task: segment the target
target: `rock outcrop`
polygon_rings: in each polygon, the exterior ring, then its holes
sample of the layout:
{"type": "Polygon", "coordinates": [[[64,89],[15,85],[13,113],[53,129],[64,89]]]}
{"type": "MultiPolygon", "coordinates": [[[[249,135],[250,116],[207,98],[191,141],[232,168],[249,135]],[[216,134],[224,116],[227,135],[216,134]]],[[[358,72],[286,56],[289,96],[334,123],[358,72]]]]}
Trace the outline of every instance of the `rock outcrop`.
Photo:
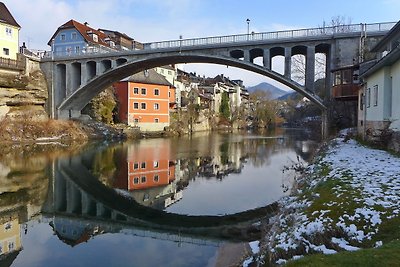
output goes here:
{"type": "Polygon", "coordinates": [[[48,116],[44,108],[48,97],[47,86],[44,75],[40,70],[36,70],[26,75],[17,73],[3,72],[0,69],[0,121],[6,117],[17,118],[29,116],[29,119],[38,120],[48,119],[48,116]]]}

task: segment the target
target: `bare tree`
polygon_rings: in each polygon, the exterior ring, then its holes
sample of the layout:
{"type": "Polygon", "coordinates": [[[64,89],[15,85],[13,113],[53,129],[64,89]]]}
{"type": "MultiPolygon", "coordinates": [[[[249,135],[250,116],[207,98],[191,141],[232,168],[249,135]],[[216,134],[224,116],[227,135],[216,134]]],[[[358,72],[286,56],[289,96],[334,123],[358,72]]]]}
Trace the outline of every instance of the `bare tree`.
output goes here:
{"type": "MultiPolygon", "coordinates": [[[[292,66],[291,64],[292,71],[292,79],[300,84],[305,84],[306,66],[306,57],[301,55],[296,55],[291,58],[292,66]]],[[[326,62],[326,56],[318,53],[315,57],[315,78],[318,79],[325,78],[326,62]]]]}
{"type": "MultiPolygon", "coordinates": [[[[318,27],[321,29],[321,33],[327,33],[326,30],[329,29],[328,32],[332,33],[336,33],[347,32],[351,31],[351,18],[344,16],[337,15],[339,16],[332,17],[329,22],[323,21],[323,25],[318,27]]],[[[301,84],[305,84],[306,64],[306,57],[301,55],[296,55],[292,57],[292,79],[301,84]]],[[[315,78],[320,79],[325,77],[326,63],[326,57],[321,54],[316,54],[315,61],[315,78]]]]}

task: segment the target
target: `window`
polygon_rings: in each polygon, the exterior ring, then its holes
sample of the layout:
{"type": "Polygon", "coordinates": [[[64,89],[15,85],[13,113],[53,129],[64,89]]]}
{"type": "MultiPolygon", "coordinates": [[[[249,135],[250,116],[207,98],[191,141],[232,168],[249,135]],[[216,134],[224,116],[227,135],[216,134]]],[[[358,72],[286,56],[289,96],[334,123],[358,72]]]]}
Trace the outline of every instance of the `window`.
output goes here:
{"type": "Polygon", "coordinates": [[[4,229],[7,231],[11,229],[12,228],[12,224],[9,222],[8,222],[4,225],[4,229]]]}
{"type": "Polygon", "coordinates": [[[371,89],[369,88],[368,87],[367,92],[366,101],[367,107],[370,107],[371,95],[371,89]]]}
{"type": "Polygon", "coordinates": [[[169,97],[171,97],[171,91],[169,91],[168,94],[169,97]]]}
{"type": "Polygon", "coordinates": [[[93,38],[92,36],[94,42],[98,42],[98,36],[95,34],[93,34],[93,38]]]}
{"type": "Polygon", "coordinates": [[[15,244],[14,246],[14,242],[10,241],[8,245],[8,250],[10,251],[14,250],[15,244]]]}
{"type": "Polygon", "coordinates": [[[141,94],[144,95],[146,95],[146,88],[142,88],[141,90],[141,94]]]}
{"type": "Polygon", "coordinates": [[[141,164],[141,168],[144,169],[146,168],[146,162],[142,162],[141,164]]]}
{"type": "Polygon", "coordinates": [[[360,104],[359,102],[360,106],[359,109],[362,110],[363,110],[365,101],[365,95],[363,94],[361,94],[360,100],[360,104]]]}
{"type": "Polygon", "coordinates": [[[154,121],[155,123],[159,123],[159,118],[155,118],[154,121]]]}
{"type": "Polygon", "coordinates": [[[141,103],[141,109],[145,110],[146,108],[146,103],[141,103]]]}
{"type": "Polygon", "coordinates": [[[374,106],[377,106],[378,104],[378,85],[374,85],[374,106]]]}
{"type": "Polygon", "coordinates": [[[146,176],[142,176],[141,179],[141,183],[146,183],[146,176]]]}
{"type": "Polygon", "coordinates": [[[6,27],[6,35],[8,36],[12,36],[12,28],[10,28],[6,27]]]}
{"type": "Polygon", "coordinates": [[[134,123],[139,123],[139,119],[138,118],[134,118],[134,123]]]}
{"type": "Polygon", "coordinates": [[[77,38],[77,33],[72,33],[71,35],[71,39],[74,40],[78,39],[77,38]]]}
{"type": "Polygon", "coordinates": [[[161,74],[164,74],[164,69],[160,69],[161,74]]]}
{"type": "Polygon", "coordinates": [[[159,89],[154,89],[154,95],[159,96],[159,89]]]}
{"type": "Polygon", "coordinates": [[[134,94],[139,94],[139,88],[135,87],[134,90],[134,94]]]}
{"type": "Polygon", "coordinates": [[[134,167],[135,171],[137,169],[139,169],[139,163],[137,162],[134,163],[134,167]]]}
{"type": "Polygon", "coordinates": [[[139,178],[138,177],[134,177],[134,184],[139,184],[139,178]]]}
{"type": "Polygon", "coordinates": [[[156,168],[160,167],[159,166],[159,162],[158,161],[154,161],[153,163],[153,167],[156,168]]]}
{"type": "Polygon", "coordinates": [[[66,35],[65,34],[61,34],[60,39],[62,40],[60,41],[65,41],[66,39],[66,35]]]}
{"type": "Polygon", "coordinates": [[[154,103],[154,110],[159,110],[159,103],[154,103]]]}
{"type": "Polygon", "coordinates": [[[10,53],[8,48],[3,48],[3,55],[4,55],[8,56],[10,53]]]}
{"type": "Polygon", "coordinates": [[[154,175],[153,179],[155,183],[156,182],[159,182],[159,175],[154,175]]]}
{"type": "Polygon", "coordinates": [[[77,55],[80,51],[80,46],[76,46],[75,49],[75,53],[77,53],[77,55]]]}
{"type": "Polygon", "coordinates": [[[134,110],[135,109],[139,109],[139,103],[138,102],[134,102],[133,105],[134,110]]]}
{"type": "Polygon", "coordinates": [[[172,71],[168,70],[168,75],[171,75],[172,73],[172,71]]]}

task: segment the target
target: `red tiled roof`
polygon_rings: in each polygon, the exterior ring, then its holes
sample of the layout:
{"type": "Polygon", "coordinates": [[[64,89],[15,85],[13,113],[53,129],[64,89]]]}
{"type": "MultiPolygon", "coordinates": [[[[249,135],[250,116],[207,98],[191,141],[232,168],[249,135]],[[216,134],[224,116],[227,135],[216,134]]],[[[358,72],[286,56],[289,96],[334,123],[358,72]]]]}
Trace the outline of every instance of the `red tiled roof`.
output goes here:
{"type": "Polygon", "coordinates": [[[0,2],[0,22],[8,24],[16,27],[21,28],[20,26],[16,21],[8,9],[3,2],[0,2]]]}
{"type": "Polygon", "coordinates": [[[110,47],[108,43],[105,42],[105,40],[108,36],[104,33],[74,20],[70,20],[58,28],[56,32],[53,35],[47,45],[51,45],[51,42],[60,30],[72,28],[75,28],[83,37],[87,42],[97,44],[104,46],[110,47]],[[93,33],[97,35],[98,36],[98,40],[97,42],[93,40],[89,34],[89,33],[93,33]]]}

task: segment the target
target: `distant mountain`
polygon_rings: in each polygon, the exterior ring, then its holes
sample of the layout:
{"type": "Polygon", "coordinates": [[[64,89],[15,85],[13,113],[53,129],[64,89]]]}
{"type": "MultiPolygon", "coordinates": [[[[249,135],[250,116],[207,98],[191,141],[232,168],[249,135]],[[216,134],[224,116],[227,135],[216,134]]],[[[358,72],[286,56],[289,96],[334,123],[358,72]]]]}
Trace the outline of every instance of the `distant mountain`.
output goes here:
{"type": "Polygon", "coordinates": [[[271,84],[266,82],[263,82],[259,84],[254,86],[248,87],[247,86],[247,90],[251,93],[258,90],[264,91],[270,93],[272,99],[276,99],[284,95],[288,94],[288,92],[277,87],[271,84]]]}
{"type": "Polygon", "coordinates": [[[278,100],[285,101],[290,99],[293,100],[298,100],[302,99],[303,96],[299,93],[295,91],[293,92],[286,93],[285,95],[284,95],[277,98],[278,100]]]}

